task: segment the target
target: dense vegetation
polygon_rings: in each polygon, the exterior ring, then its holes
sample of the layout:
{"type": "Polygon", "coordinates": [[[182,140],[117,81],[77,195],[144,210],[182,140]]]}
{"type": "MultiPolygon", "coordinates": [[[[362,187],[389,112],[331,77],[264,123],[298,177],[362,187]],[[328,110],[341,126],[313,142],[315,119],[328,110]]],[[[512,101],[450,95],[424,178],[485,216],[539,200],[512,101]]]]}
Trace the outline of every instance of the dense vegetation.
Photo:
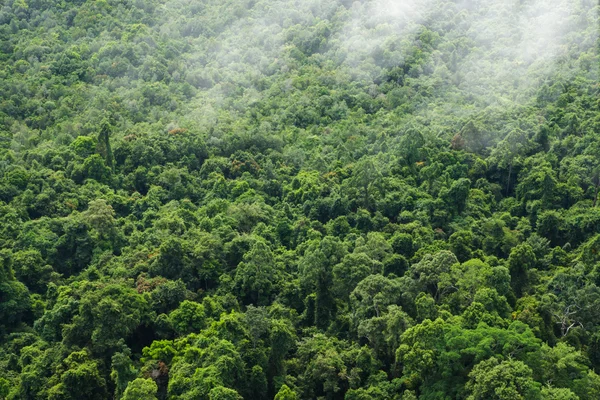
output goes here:
{"type": "Polygon", "coordinates": [[[5,0],[0,7],[0,399],[279,399],[599,399],[600,393],[600,158],[599,9],[597,0],[533,1],[219,0],[5,0]]]}

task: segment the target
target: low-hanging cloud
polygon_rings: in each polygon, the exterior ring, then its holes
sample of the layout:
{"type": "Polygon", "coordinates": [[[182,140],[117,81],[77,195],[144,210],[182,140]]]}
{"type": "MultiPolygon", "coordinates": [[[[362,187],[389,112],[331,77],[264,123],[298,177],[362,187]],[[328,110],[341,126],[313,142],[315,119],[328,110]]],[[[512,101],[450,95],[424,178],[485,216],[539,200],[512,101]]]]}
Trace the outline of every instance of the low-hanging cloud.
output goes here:
{"type": "MultiPolygon", "coordinates": [[[[425,27],[437,32],[448,42],[464,46],[454,50],[454,64],[449,66],[454,78],[452,82],[468,95],[495,100],[511,93],[517,101],[520,92],[526,94],[548,75],[557,71],[559,61],[571,53],[580,53],[590,50],[594,45],[597,34],[597,8],[592,2],[565,0],[508,0],[443,2],[434,0],[412,1],[375,0],[363,3],[355,2],[349,10],[350,17],[337,37],[339,48],[343,50],[346,62],[349,66],[368,68],[372,61],[373,53],[382,47],[390,48],[390,40],[398,42],[413,40],[418,32],[425,27]],[[566,43],[575,44],[578,48],[569,48],[566,43]]],[[[405,55],[401,53],[387,63],[402,62],[405,55]]],[[[371,68],[372,74],[377,74],[376,69],[371,68]]],[[[453,50],[445,47],[444,52],[453,50]]]]}
{"type": "MultiPolygon", "coordinates": [[[[234,2],[207,1],[190,16],[188,12],[191,3],[179,0],[165,2],[165,18],[160,30],[165,35],[184,35],[192,48],[185,56],[186,79],[200,90],[190,106],[189,118],[206,127],[215,123],[219,109],[225,106],[240,111],[263,98],[260,81],[273,75],[288,73],[290,48],[302,45],[307,56],[323,57],[335,63],[340,73],[368,87],[387,70],[411,61],[409,56],[412,47],[419,46],[419,34],[426,29],[438,35],[426,67],[411,72],[411,79],[431,79],[426,83],[440,86],[438,103],[449,103],[447,96],[478,104],[474,112],[490,105],[518,104],[532,98],[532,93],[548,78],[559,71],[564,60],[590,50],[595,45],[598,32],[598,6],[588,0],[459,0],[453,1],[431,0],[373,0],[350,2],[346,0],[301,1],[291,0],[263,0],[238,2],[232,19],[212,23],[206,18],[221,7],[232,7],[234,2]],[[327,26],[327,36],[320,46],[309,41],[319,24],[327,26]],[[240,99],[232,103],[231,98],[240,99]]],[[[595,65],[591,73],[598,73],[595,65]]]]}

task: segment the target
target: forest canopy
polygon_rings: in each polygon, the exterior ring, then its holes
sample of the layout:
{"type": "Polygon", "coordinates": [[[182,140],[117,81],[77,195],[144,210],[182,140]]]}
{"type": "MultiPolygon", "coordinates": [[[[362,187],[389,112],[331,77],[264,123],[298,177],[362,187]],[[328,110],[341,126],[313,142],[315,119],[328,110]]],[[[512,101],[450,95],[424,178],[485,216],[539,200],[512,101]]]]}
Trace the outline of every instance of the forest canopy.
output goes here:
{"type": "Polygon", "coordinates": [[[102,400],[365,399],[600,399],[600,6],[596,0],[404,0],[5,0],[0,7],[0,399],[102,400]]]}

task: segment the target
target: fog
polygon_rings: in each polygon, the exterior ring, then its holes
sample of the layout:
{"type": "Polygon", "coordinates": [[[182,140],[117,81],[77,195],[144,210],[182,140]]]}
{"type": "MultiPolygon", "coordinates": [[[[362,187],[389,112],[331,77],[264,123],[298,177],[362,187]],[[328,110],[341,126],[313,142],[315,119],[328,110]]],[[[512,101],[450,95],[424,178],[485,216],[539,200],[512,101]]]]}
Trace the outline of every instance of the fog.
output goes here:
{"type": "MultiPolygon", "coordinates": [[[[544,81],[560,79],[561,66],[574,62],[581,54],[594,49],[598,33],[598,7],[592,1],[554,0],[496,0],[488,1],[466,0],[458,1],[422,0],[322,1],[271,0],[231,2],[206,1],[200,5],[179,0],[164,2],[164,21],[158,28],[165,39],[173,37],[186,37],[191,49],[183,56],[186,81],[200,90],[185,117],[204,127],[214,126],[222,109],[243,113],[247,108],[265,97],[264,90],[279,76],[289,80],[278,83],[282,91],[291,87],[294,71],[306,64],[334,63],[337,78],[349,80],[367,89],[388,70],[401,65],[423,44],[420,35],[428,31],[432,55],[420,67],[407,72],[406,78],[418,86],[428,86],[435,95],[430,101],[445,109],[445,113],[459,113],[452,105],[454,97],[474,104],[476,109],[459,111],[475,114],[490,106],[501,108],[530,101],[544,81]]],[[[591,63],[588,73],[597,77],[598,65],[591,63]]]]}
{"type": "MultiPolygon", "coordinates": [[[[557,64],[570,54],[577,54],[588,51],[593,48],[597,33],[597,7],[593,9],[593,3],[564,0],[535,1],[480,1],[442,2],[433,0],[413,1],[378,0],[361,4],[356,1],[350,10],[351,16],[338,36],[339,46],[347,53],[346,62],[353,66],[362,66],[367,70],[370,56],[381,47],[391,48],[393,41],[411,40],[425,26],[452,41],[462,43],[463,47],[448,47],[436,49],[442,53],[448,53],[456,58],[445,62],[451,75],[445,75],[445,79],[450,79],[462,90],[471,95],[498,98],[517,88],[515,101],[561,67],[557,64]],[[568,48],[565,43],[574,37],[579,37],[579,48],[568,48]],[[451,19],[441,19],[444,15],[452,15],[451,19]]],[[[386,61],[391,64],[402,60],[404,55],[401,51],[397,56],[386,61]]],[[[439,59],[434,67],[440,67],[439,59]]]]}

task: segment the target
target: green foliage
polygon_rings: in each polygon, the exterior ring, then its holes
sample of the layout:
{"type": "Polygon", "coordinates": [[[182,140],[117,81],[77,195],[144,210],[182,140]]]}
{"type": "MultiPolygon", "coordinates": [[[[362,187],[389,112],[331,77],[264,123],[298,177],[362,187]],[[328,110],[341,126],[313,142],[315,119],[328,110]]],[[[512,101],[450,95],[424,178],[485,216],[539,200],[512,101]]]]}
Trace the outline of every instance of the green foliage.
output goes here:
{"type": "Polygon", "coordinates": [[[598,7],[591,1],[427,1],[399,2],[328,0],[91,1],[19,0],[2,3],[0,19],[0,399],[6,399],[383,399],[600,399],[600,267],[600,113],[598,7]]]}
{"type": "Polygon", "coordinates": [[[209,400],[241,400],[243,399],[235,390],[219,386],[212,389],[209,393],[209,400]]]}
{"type": "Polygon", "coordinates": [[[537,399],[541,398],[540,384],[536,382],[532,379],[532,371],[523,362],[517,361],[506,361],[500,362],[493,357],[488,360],[484,361],[477,365],[469,375],[470,380],[467,386],[470,393],[467,399],[537,399]]]}
{"type": "Polygon", "coordinates": [[[205,325],[205,318],[204,307],[200,304],[186,300],[181,303],[177,309],[172,312],[169,316],[172,325],[176,332],[183,335],[200,331],[205,325]]]}
{"type": "Polygon", "coordinates": [[[22,283],[15,279],[15,275],[12,266],[13,261],[12,256],[8,250],[2,250],[0,254],[0,322],[0,329],[3,333],[12,328],[17,328],[23,322],[27,320],[32,307],[30,295],[26,286],[22,283]]]}
{"type": "Polygon", "coordinates": [[[276,395],[275,394],[274,400],[297,400],[297,396],[295,392],[291,390],[288,386],[284,384],[279,390],[276,395]]]}
{"type": "Polygon", "coordinates": [[[98,363],[89,359],[89,355],[86,351],[72,352],[58,367],[55,376],[50,379],[50,382],[57,380],[58,382],[48,390],[48,399],[77,399],[81,398],[100,399],[106,398],[106,383],[98,368],[98,363]]]}
{"type": "Polygon", "coordinates": [[[129,383],[123,394],[122,399],[125,400],[153,400],[157,399],[156,395],[158,387],[155,382],[150,379],[137,378],[129,383]]]}

